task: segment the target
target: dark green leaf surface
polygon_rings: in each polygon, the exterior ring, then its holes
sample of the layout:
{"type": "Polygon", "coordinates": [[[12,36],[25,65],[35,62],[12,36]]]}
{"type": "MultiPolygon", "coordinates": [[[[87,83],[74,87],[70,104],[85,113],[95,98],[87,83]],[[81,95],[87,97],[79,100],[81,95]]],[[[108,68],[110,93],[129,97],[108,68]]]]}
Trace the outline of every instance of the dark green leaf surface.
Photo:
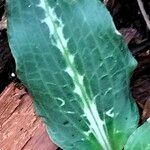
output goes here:
{"type": "Polygon", "coordinates": [[[145,123],[136,130],[129,138],[125,147],[125,150],[150,150],[150,119],[148,119],[146,123],[145,123]]]}
{"type": "Polygon", "coordinates": [[[8,31],[10,46],[16,61],[18,76],[28,88],[34,98],[36,109],[39,115],[42,116],[47,126],[47,130],[53,141],[65,150],[122,150],[124,144],[127,140],[130,134],[136,129],[138,120],[138,112],[130,94],[129,83],[132,72],[136,66],[136,62],[131,55],[120,34],[116,29],[108,12],[102,3],[97,0],[8,0],[8,31]]]}

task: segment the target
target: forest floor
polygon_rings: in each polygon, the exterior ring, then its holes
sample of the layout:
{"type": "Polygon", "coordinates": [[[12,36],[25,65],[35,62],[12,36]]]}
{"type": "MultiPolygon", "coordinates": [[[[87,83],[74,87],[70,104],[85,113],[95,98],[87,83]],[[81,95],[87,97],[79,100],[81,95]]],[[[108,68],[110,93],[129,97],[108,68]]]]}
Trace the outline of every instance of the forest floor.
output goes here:
{"type": "MultiPolygon", "coordinates": [[[[15,74],[15,62],[11,54],[10,49],[8,44],[7,33],[7,23],[5,8],[5,0],[0,0],[0,94],[0,107],[3,109],[0,109],[0,139],[0,146],[0,150],[16,150],[16,145],[18,150],[29,150],[28,146],[34,145],[34,150],[39,150],[43,149],[43,143],[46,144],[47,143],[47,147],[44,147],[44,150],[53,150],[57,147],[52,143],[48,137],[43,124],[41,120],[34,114],[32,99],[25,89],[21,84],[19,80],[15,74]],[[17,142],[18,135],[20,136],[19,140],[23,142],[17,142]],[[29,118],[31,120],[31,124],[27,124],[29,118]],[[13,132],[13,126],[16,126],[15,130],[13,132]],[[7,141],[7,139],[11,141],[9,144],[7,141]],[[15,142],[12,141],[13,137],[15,140],[15,142]],[[53,147],[51,149],[48,146],[53,147]],[[39,134],[38,130],[41,131],[39,134]],[[28,111],[30,114],[29,116],[28,111]]],[[[131,79],[131,89],[133,96],[137,103],[139,108],[140,114],[140,120],[139,125],[143,123],[150,115],[150,30],[147,26],[143,16],[136,0],[108,0],[106,4],[113,18],[118,30],[123,34],[125,40],[128,45],[131,52],[138,62],[138,66],[133,75],[131,79]]],[[[142,0],[144,7],[148,17],[150,16],[150,2],[146,0],[142,0]]]]}

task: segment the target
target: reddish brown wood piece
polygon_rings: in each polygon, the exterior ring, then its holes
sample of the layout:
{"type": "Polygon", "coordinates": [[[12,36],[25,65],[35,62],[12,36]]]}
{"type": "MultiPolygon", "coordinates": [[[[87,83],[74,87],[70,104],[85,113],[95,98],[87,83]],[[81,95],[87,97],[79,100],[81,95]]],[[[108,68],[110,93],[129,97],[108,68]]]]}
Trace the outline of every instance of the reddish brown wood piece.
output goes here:
{"type": "Polygon", "coordinates": [[[14,85],[13,83],[8,86],[0,96],[0,150],[55,150],[58,148],[52,142],[49,138],[45,130],[44,124],[42,122],[40,118],[35,115],[34,109],[31,96],[23,89],[25,88],[19,89],[17,88],[15,84],[14,85]]]}

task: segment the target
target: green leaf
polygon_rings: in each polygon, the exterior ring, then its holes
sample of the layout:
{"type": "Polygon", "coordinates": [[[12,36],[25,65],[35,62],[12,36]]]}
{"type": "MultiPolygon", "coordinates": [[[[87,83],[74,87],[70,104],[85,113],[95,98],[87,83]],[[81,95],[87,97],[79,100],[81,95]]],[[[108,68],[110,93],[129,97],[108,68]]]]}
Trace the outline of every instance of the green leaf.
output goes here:
{"type": "Polygon", "coordinates": [[[36,109],[39,115],[42,116],[47,126],[47,130],[53,141],[65,150],[122,150],[123,146],[126,142],[128,138],[137,127],[138,117],[137,108],[131,96],[129,85],[131,75],[136,66],[136,61],[131,55],[120,34],[116,29],[109,13],[103,4],[97,0],[12,0],[8,0],[8,27],[9,43],[16,61],[18,76],[28,88],[34,98],[36,109]]]}
{"type": "Polygon", "coordinates": [[[129,138],[127,142],[127,144],[126,144],[124,149],[127,150],[150,150],[150,133],[149,135],[150,131],[150,119],[148,119],[147,122],[146,122],[136,130],[135,131],[129,138]]]}

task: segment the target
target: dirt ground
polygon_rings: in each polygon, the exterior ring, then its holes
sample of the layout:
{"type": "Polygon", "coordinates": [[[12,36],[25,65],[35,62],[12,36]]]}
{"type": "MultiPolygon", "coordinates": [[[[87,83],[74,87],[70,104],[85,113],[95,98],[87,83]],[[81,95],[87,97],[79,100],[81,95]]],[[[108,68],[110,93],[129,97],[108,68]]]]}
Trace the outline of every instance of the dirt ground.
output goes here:
{"type": "MultiPolygon", "coordinates": [[[[138,104],[141,117],[139,124],[142,124],[150,115],[150,32],[142,15],[138,5],[137,0],[108,0],[106,4],[110,12],[113,17],[118,30],[123,34],[124,38],[130,49],[133,55],[138,62],[138,66],[133,75],[131,79],[131,89],[133,96],[138,104]]],[[[3,92],[0,97],[0,107],[2,107],[6,102],[8,106],[11,106],[14,99],[10,98],[9,92],[12,91],[12,95],[15,91],[15,96],[19,94],[22,90],[18,90],[16,87],[16,84],[19,85],[21,84],[17,76],[12,76],[13,72],[15,75],[15,62],[12,56],[8,45],[7,34],[6,16],[5,7],[5,0],[0,0],[0,93],[3,92]],[[5,92],[3,90],[6,88],[5,92]]],[[[0,133],[0,135],[7,125],[3,129],[1,123],[5,122],[7,118],[11,119],[10,116],[17,110],[26,111],[24,107],[23,108],[25,99],[31,99],[27,93],[23,89],[23,96],[20,100],[17,98],[13,107],[12,112],[8,112],[7,109],[3,112],[0,109],[0,114],[6,112],[4,118],[0,117],[0,133]],[[22,98],[24,98],[23,103],[22,103],[22,98]]],[[[26,141],[30,140],[35,134],[39,136],[42,136],[35,130],[39,128],[43,133],[44,140],[47,140],[46,143],[52,144],[50,140],[48,142],[43,125],[40,119],[34,116],[32,116],[34,127],[26,126],[28,131],[30,129],[31,133],[26,141]]],[[[150,16],[150,1],[142,0],[144,7],[148,17],[150,16]]],[[[32,101],[30,101],[28,105],[33,115],[34,113],[32,105],[32,101]]],[[[4,147],[9,143],[8,142],[0,142],[0,147],[3,146],[4,147]]],[[[9,126],[9,130],[11,130],[13,126],[9,126]]],[[[6,148],[0,148],[1,150],[7,150],[6,148]]],[[[24,133],[23,128],[20,133],[24,133]]],[[[32,142],[36,145],[36,142],[32,142]]],[[[14,119],[16,118],[11,118],[14,119]]],[[[0,137],[1,139],[1,134],[0,137]]],[[[55,149],[56,149],[54,144],[55,149]]],[[[47,150],[49,149],[44,149],[47,150]]]]}

